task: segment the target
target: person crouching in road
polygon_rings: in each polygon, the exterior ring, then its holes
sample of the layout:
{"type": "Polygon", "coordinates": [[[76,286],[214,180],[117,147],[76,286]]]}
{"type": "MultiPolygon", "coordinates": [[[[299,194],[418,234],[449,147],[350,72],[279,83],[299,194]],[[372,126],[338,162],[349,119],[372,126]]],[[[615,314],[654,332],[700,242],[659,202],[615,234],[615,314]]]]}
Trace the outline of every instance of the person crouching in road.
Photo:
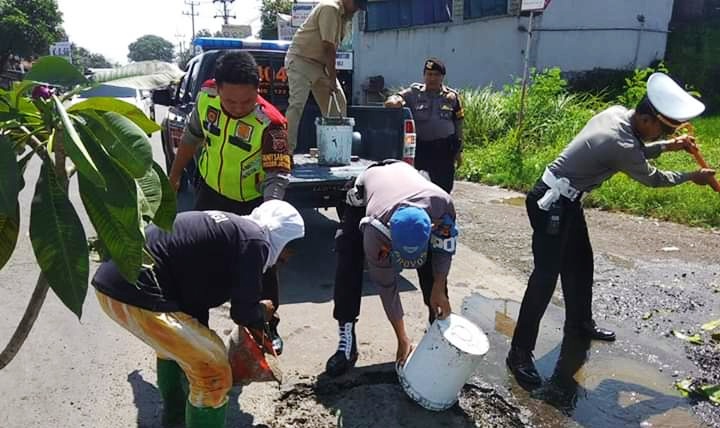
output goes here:
{"type": "Polygon", "coordinates": [[[396,361],[404,362],[411,350],[411,342],[407,335],[403,319],[404,314],[398,287],[398,279],[401,269],[417,269],[424,301],[428,307],[430,323],[437,317],[445,319],[452,311],[448,300],[447,279],[456,246],[457,235],[454,204],[449,194],[428,180],[410,165],[397,161],[386,161],[369,167],[356,179],[354,187],[348,192],[346,208],[336,238],[337,260],[334,293],[334,318],[339,322],[339,344],[336,352],[326,363],[326,373],[331,376],[339,376],[353,367],[358,357],[355,329],[355,324],[360,311],[364,265],[367,261],[371,278],[378,286],[384,310],[395,332],[398,342],[396,361]]]}
{"type": "Polygon", "coordinates": [[[262,298],[262,275],[272,266],[288,257],[286,246],[289,242],[304,236],[304,223],[296,209],[286,202],[272,200],[255,209],[249,217],[220,211],[195,211],[178,214],[171,234],[153,225],[146,227],[146,249],[154,259],[153,267],[142,270],[136,284],[127,283],[113,261],[102,263],[92,281],[101,307],[108,316],[156,351],[158,388],[163,400],[162,423],[166,426],[185,423],[187,428],[224,428],[228,393],[233,381],[226,348],[219,336],[208,327],[209,309],[230,302],[230,317],[239,325],[262,329],[263,325],[271,319],[274,309],[272,301],[262,298]],[[185,393],[181,384],[184,373],[189,382],[189,395],[185,393]]]}
{"type": "Polygon", "coordinates": [[[532,242],[534,266],[521,306],[509,354],[506,361],[509,368],[519,382],[529,385],[539,385],[542,380],[535,367],[532,354],[537,338],[541,319],[553,294],[559,275],[561,279],[566,311],[565,334],[573,334],[597,340],[615,341],[615,332],[599,328],[592,316],[593,254],[581,201],[582,195],[595,189],[618,172],[622,172],[642,184],[652,187],[676,186],[690,180],[699,185],[709,184],[716,171],[705,169],[686,173],[660,171],[647,161],[667,151],[697,151],[693,137],[683,136],[647,144],[674,133],[688,121],[704,112],[704,105],[686,92],[669,77],[661,73],[654,73],[647,82],[647,95],[633,111],[619,105],[611,107],[593,117],[553,163],[549,165],[526,200],[526,207],[533,231],[532,242]]]}
{"type": "MultiPolygon", "coordinates": [[[[219,210],[247,216],[265,200],[283,199],[292,166],[292,161],[288,145],[286,120],[276,108],[258,94],[259,78],[257,64],[250,53],[234,51],[226,53],[217,60],[214,80],[205,81],[197,99],[196,105],[189,117],[168,178],[177,191],[184,170],[199,148],[203,148],[198,161],[197,198],[194,210],[219,210]]],[[[271,300],[277,312],[279,304],[279,276],[276,267],[270,267],[263,277],[263,297],[271,300]]],[[[279,355],[282,351],[282,340],[276,329],[280,318],[275,314],[270,327],[274,347],[279,355]]]]}

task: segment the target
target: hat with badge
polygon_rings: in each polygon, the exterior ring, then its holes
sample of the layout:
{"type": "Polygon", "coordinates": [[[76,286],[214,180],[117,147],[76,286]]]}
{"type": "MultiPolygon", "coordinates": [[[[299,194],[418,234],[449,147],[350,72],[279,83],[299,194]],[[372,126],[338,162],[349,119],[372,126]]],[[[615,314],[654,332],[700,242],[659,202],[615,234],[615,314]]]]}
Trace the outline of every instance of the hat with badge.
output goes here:
{"type": "Polygon", "coordinates": [[[705,105],[687,92],[670,77],[663,73],[657,72],[651,75],[647,82],[647,95],[650,102],[659,115],[677,124],[681,124],[690,120],[700,115],[705,109],[705,105]]]}
{"type": "Polygon", "coordinates": [[[436,58],[430,58],[425,61],[423,72],[428,71],[437,71],[444,75],[446,74],[446,70],[445,65],[442,61],[436,58]]]}
{"type": "Polygon", "coordinates": [[[425,209],[413,206],[402,206],[393,213],[390,219],[389,224],[391,239],[391,251],[390,256],[394,264],[398,267],[405,269],[416,269],[422,266],[426,262],[432,224],[430,218],[425,209]]]}

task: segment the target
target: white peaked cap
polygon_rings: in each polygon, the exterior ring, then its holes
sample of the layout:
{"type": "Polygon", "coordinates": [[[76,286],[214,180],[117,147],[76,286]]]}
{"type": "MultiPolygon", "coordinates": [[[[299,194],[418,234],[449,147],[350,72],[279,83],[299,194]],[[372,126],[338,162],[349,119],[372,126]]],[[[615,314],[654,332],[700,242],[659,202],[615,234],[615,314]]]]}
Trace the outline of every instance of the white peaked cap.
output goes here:
{"type": "Polygon", "coordinates": [[[647,93],[649,100],[657,112],[667,118],[677,122],[685,122],[698,116],[705,110],[705,105],[687,92],[682,88],[671,78],[665,74],[657,72],[651,75],[647,82],[647,93]]]}

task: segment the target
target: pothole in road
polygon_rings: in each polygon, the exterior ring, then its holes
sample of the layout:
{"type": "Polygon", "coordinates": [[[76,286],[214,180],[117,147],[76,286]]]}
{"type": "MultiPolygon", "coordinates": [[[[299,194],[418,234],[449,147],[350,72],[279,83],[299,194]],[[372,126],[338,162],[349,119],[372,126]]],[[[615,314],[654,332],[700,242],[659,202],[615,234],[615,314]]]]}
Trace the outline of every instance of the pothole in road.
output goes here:
{"type": "Polygon", "coordinates": [[[296,384],[282,394],[277,403],[273,427],[323,428],[330,427],[417,427],[421,426],[444,427],[504,427],[517,428],[529,426],[527,413],[509,402],[491,387],[484,385],[466,385],[460,395],[458,404],[444,412],[433,412],[425,410],[407,397],[398,383],[396,372],[392,368],[385,370],[374,369],[362,371],[348,379],[333,379],[321,378],[313,384],[296,384]]]}

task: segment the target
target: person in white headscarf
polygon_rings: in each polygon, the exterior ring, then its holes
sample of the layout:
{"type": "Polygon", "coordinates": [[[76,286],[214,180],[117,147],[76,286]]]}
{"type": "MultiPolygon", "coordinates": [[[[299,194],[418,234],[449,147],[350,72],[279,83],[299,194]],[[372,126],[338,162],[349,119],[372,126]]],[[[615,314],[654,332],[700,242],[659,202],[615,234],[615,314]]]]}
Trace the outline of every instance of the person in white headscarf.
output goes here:
{"type": "Polygon", "coordinates": [[[282,251],[289,242],[304,235],[304,224],[298,212],[289,204],[280,200],[271,200],[264,203],[252,211],[251,215],[244,217],[251,220],[260,226],[266,234],[268,241],[270,245],[269,250],[270,252],[265,265],[264,271],[275,265],[280,257],[282,251]]]}
{"type": "Polygon", "coordinates": [[[208,327],[209,309],[230,302],[230,318],[239,325],[263,330],[274,313],[275,305],[262,297],[262,274],[275,264],[285,262],[289,255],[287,244],[304,236],[304,222],[298,211],[289,204],[279,200],[271,200],[258,207],[248,217],[220,211],[197,211],[181,213],[177,217],[170,233],[152,225],[146,229],[146,249],[154,259],[153,267],[141,270],[138,280],[131,283],[124,278],[125,271],[111,260],[100,265],[92,281],[101,307],[109,317],[153,348],[157,354],[158,388],[163,399],[163,425],[185,423],[187,428],[213,428],[224,427],[227,394],[232,384],[232,375],[225,345],[218,335],[208,327]],[[184,392],[182,377],[188,377],[189,395],[184,392]]]}

